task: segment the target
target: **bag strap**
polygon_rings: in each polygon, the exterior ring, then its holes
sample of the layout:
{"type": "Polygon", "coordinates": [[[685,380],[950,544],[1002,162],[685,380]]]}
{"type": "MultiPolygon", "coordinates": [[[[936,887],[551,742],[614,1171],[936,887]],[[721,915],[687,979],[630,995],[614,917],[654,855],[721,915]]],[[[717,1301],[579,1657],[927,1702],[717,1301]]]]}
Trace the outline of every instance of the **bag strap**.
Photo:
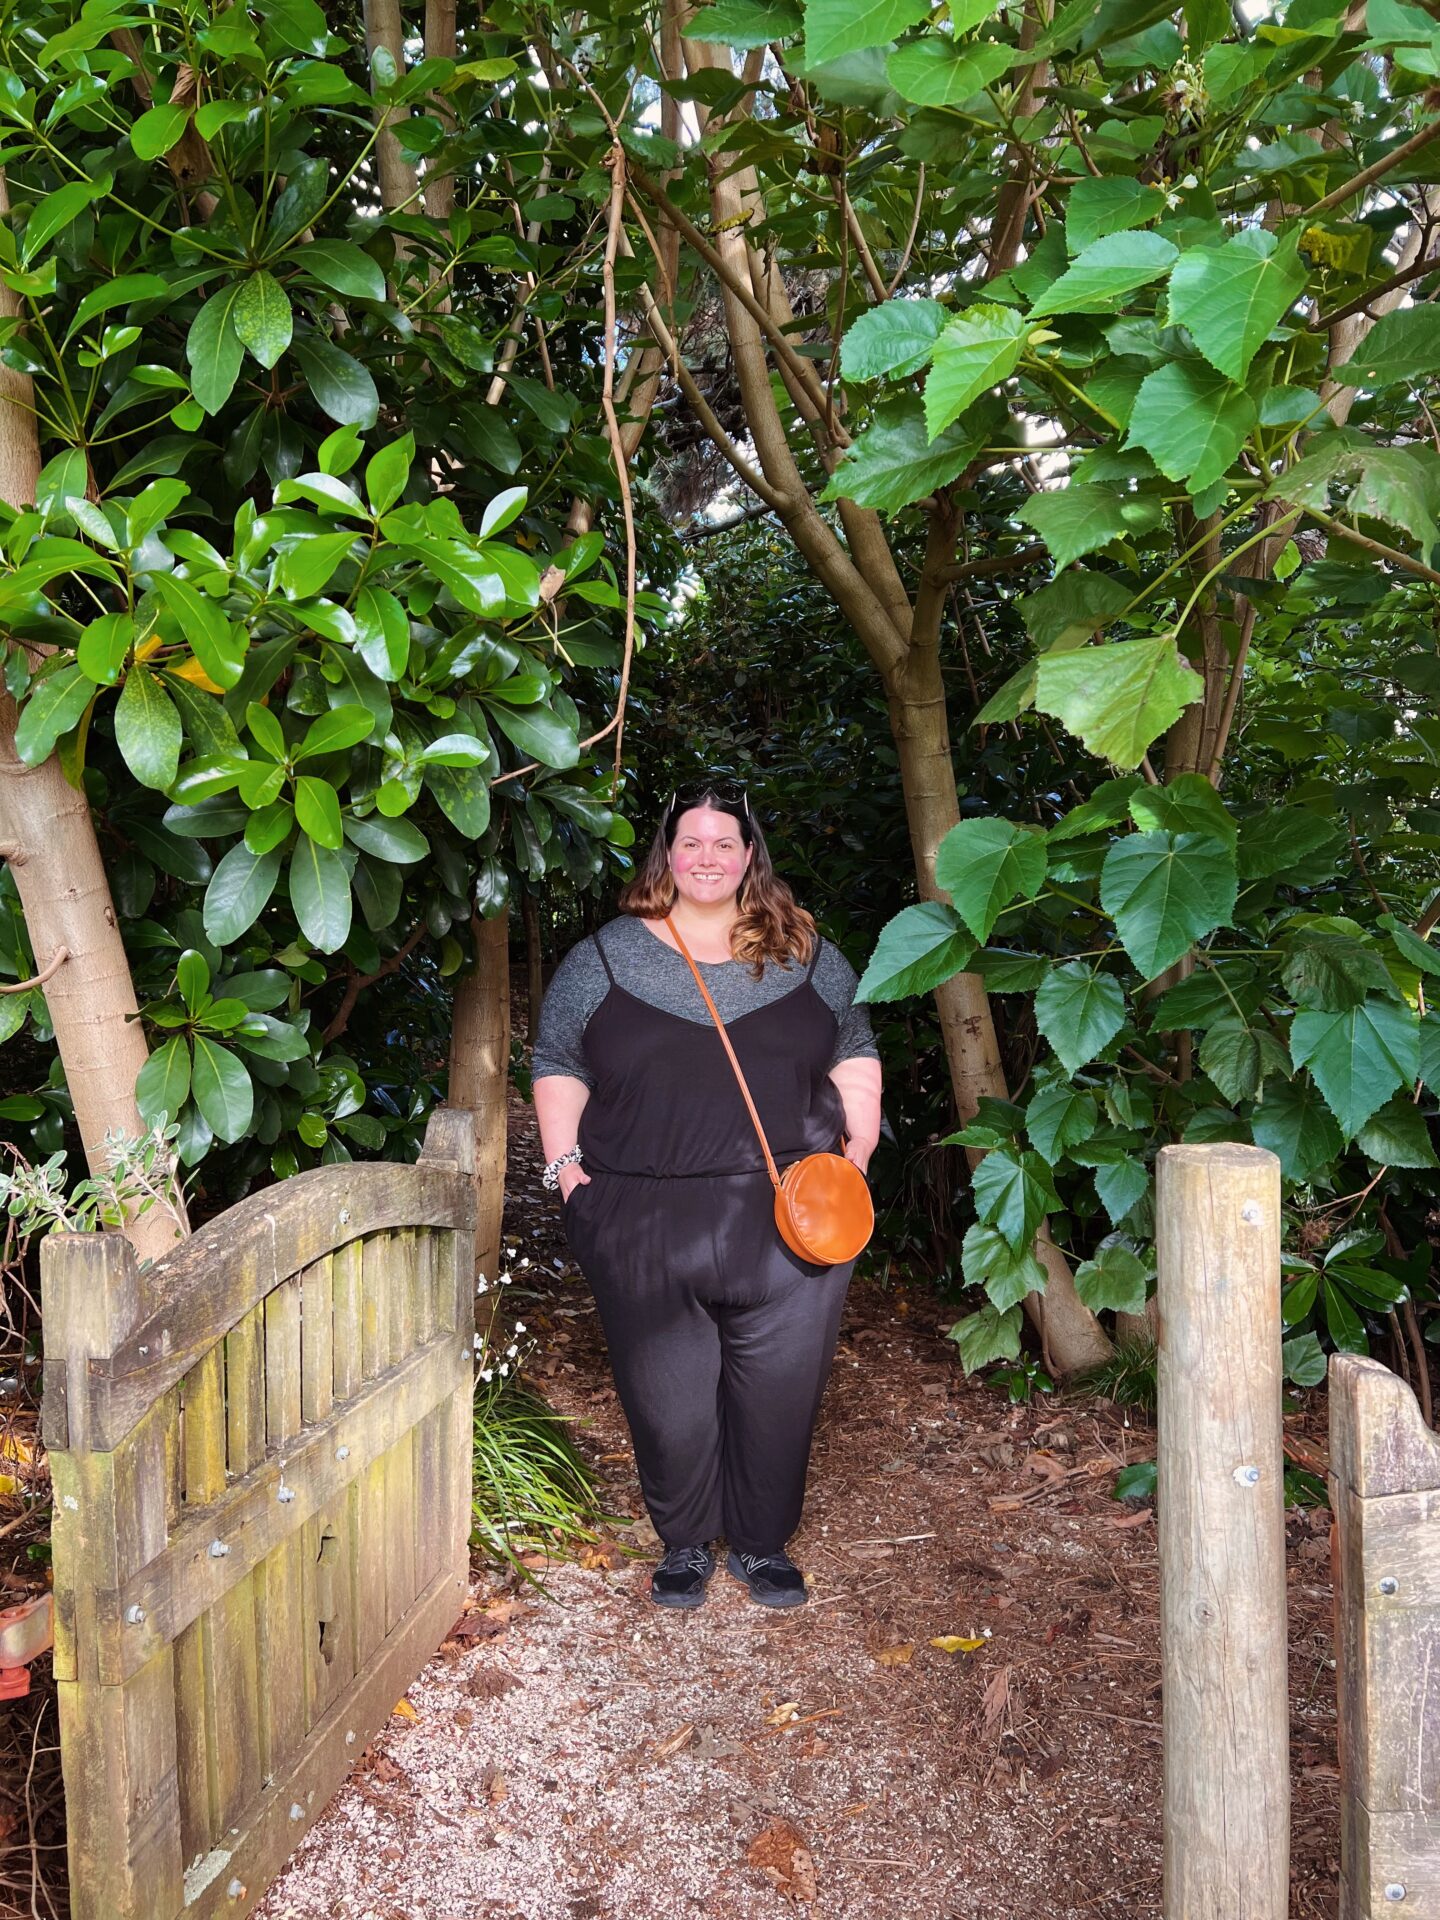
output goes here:
{"type": "Polygon", "coordinates": [[[665,922],[687,962],[718,1030],[759,1138],[773,1185],[779,1190],[781,1182],[762,1123],[724,1024],[696,964],[672,919],[666,914],[665,922]]]}

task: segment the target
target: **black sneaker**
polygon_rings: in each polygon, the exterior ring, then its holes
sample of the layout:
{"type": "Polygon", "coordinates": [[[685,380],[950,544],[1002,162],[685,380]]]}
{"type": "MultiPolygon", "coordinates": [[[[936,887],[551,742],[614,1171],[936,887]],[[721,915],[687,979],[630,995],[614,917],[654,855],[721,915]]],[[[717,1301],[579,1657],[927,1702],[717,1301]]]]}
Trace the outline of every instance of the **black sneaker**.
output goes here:
{"type": "Polygon", "coordinates": [[[751,1599],[759,1604],[775,1607],[794,1607],[807,1604],[808,1594],[803,1574],[783,1551],[766,1554],[741,1553],[731,1549],[727,1559],[727,1571],[748,1588],[751,1599]]]}
{"type": "Polygon", "coordinates": [[[650,1597],[655,1604],[671,1607],[692,1608],[700,1606],[706,1597],[707,1584],[715,1569],[717,1561],[707,1545],[670,1547],[651,1575],[650,1597]]]}

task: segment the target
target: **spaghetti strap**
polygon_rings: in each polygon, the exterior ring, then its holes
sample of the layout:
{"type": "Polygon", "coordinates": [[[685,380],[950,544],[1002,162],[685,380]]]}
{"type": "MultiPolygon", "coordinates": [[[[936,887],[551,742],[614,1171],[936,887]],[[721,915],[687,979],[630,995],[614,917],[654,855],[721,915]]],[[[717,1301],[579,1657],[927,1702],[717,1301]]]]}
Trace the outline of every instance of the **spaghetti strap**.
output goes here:
{"type": "Polygon", "coordinates": [[[812,981],[814,972],[820,955],[822,944],[822,937],[816,932],[814,949],[806,976],[806,983],[812,981]]]}
{"type": "Polygon", "coordinates": [[[616,986],[617,983],[604,949],[604,944],[598,930],[591,936],[610,982],[611,986],[616,986]]]}

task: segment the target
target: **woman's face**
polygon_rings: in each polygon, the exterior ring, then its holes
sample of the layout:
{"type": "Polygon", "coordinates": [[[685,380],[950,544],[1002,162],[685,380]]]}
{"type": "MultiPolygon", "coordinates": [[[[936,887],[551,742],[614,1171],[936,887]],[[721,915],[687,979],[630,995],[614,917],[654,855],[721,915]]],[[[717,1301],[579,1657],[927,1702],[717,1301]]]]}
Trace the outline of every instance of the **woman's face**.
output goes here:
{"type": "Polygon", "coordinates": [[[698,905],[712,906],[732,900],[748,868],[754,850],[746,846],[734,815],[706,807],[689,808],[681,815],[668,857],[679,896],[698,905]]]}

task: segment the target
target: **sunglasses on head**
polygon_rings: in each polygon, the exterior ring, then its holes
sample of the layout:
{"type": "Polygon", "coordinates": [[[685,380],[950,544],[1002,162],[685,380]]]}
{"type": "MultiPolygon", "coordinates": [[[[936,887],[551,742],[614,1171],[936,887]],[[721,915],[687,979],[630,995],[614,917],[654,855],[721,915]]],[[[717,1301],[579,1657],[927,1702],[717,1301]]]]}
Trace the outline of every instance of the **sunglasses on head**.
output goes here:
{"type": "Polygon", "coordinates": [[[662,816],[667,825],[688,808],[704,804],[711,795],[722,810],[735,812],[748,826],[751,818],[748,791],[742,783],[731,781],[705,781],[674,789],[662,816]]]}

